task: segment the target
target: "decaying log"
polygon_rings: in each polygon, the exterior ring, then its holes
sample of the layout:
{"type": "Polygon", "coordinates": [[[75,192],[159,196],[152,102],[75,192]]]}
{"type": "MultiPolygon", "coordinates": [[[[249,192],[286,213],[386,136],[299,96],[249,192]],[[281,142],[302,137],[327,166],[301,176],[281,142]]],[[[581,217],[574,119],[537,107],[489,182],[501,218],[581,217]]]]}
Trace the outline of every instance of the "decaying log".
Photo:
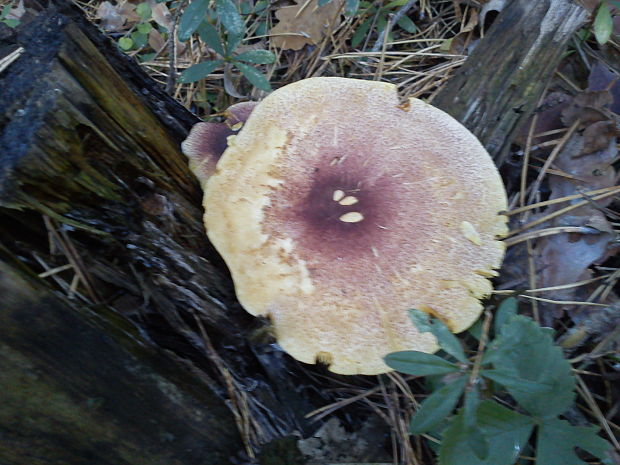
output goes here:
{"type": "Polygon", "coordinates": [[[3,300],[0,315],[0,451],[0,463],[41,465],[50,463],[115,465],[144,463],[165,465],[208,464],[218,465],[229,462],[241,446],[232,415],[217,396],[199,378],[193,377],[159,350],[142,343],[136,329],[127,327],[122,331],[101,313],[76,309],[52,293],[41,280],[15,265],[0,260],[0,294],[3,300]]]}
{"type": "MultiPolygon", "coordinates": [[[[47,321],[54,329],[46,336],[51,346],[64,347],[46,359],[51,364],[41,389],[58,394],[59,403],[67,396],[100,398],[90,386],[102,380],[87,375],[78,383],[78,361],[63,360],[71,354],[68,348],[96,350],[102,374],[112,381],[128,374],[121,370],[126,353],[101,344],[84,348],[81,333],[93,311],[106,321],[99,338],[111,337],[108,331],[139,327],[139,343],[158,347],[162,358],[168,352],[183,355],[183,361],[212,393],[195,400],[195,414],[208,419],[216,396],[234,412],[234,425],[224,411],[220,423],[203,420],[204,431],[183,441],[204,443],[215,451],[244,451],[238,444],[242,438],[249,455],[251,446],[294,431],[306,430],[304,414],[319,406],[306,405],[297,365],[267,344],[249,344],[247,335],[260,325],[235,302],[233,286],[222,262],[207,241],[202,223],[201,191],[179,147],[196,118],[160,90],[131,59],[123,55],[71,5],[55,1],[57,6],[46,10],[16,32],[0,32],[0,50],[21,53],[0,75],[0,244],[4,251],[8,276],[18,276],[15,263],[42,277],[38,285],[22,285],[17,277],[4,282],[3,298],[24,304],[11,307],[11,318],[35,319],[46,308],[30,309],[47,298],[46,285],[64,294],[64,303],[54,304],[47,321]],[[63,304],[74,310],[70,322],[58,318],[63,304]],[[71,386],[84,392],[65,392],[71,386]],[[70,373],[61,369],[73,363],[70,373]],[[32,293],[31,300],[19,297],[32,293]]],[[[16,390],[9,395],[19,397],[20,379],[29,377],[29,366],[40,367],[45,360],[37,358],[44,345],[41,325],[20,325],[17,339],[32,343],[32,353],[10,344],[5,349],[7,373],[2,385],[16,390]]],[[[170,406],[160,405],[147,382],[139,382],[124,399],[119,391],[117,400],[127,412],[144,412],[144,428],[170,406]]],[[[63,407],[60,403],[41,416],[40,440],[29,452],[44,458],[50,441],[58,441],[58,461],[77,464],[61,453],[62,444],[72,443],[74,430],[67,429],[46,438],[63,407]]],[[[133,365],[154,374],[159,363],[156,357],[133,352],[133,365]]],[[[132,438],[134,427],[127,416],[118,416],[116,434],[126,430],[128,444],[140,445],[143,438],[132,438]]],[[[1,463],[35,463],[16,459],[14,455],[26,449],[0,448],[1,463]]],[[[9,415],[0,417],[0,434],[16,428],[9,415]]],[[[196,432],[197,419],[190,419],[176,431],[196,432]]],[[[97,454],[96,441],[83,444],[82,454],[97,454]]],[[[184,379],[169,378],[170,390],[182,389],[184,379]]],[[[166,448],[169,464],[183,459],[166,448]]],[[[170,421],[181,421],[183,408],[170,421]]],[[[183,463],[211,463],[206,456],[202,462],[190,460],[183,463]]],[[[153,436],[154,445],[163,439],[153,436]]]]}
{"type": "Polygon", "coordinates": [[[566,50],[566,45],[587,18],[587,12],[572,0],[511,0],[499,14],[485,38],[478,44],[465,63],[440,91],[433,103],[448,112],[472,131],[481,141],[500,166],[503,162],[515,134],[522,124],[530,117],[566,50]]]}

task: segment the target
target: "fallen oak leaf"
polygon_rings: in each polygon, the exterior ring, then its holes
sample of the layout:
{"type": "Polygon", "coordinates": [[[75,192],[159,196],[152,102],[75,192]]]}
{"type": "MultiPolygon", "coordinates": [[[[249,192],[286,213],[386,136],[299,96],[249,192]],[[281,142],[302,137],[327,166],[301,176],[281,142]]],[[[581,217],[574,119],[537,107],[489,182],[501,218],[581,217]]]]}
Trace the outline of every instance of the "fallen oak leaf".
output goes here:
{"type": "Polygon", "coordinates": [[[271,40],[272,44],[279,48],[295,50],[299,50],[306,45],[315,45],[321,41],[326,34],[328,29],[335,22],[343,4],[343,0],[334,0],[327,4],[318,7],[318,0],[296,0],[296,5],[283,7],[274,12],[279,23],[271,29],[270,34],[274,36],[271,40]]]}

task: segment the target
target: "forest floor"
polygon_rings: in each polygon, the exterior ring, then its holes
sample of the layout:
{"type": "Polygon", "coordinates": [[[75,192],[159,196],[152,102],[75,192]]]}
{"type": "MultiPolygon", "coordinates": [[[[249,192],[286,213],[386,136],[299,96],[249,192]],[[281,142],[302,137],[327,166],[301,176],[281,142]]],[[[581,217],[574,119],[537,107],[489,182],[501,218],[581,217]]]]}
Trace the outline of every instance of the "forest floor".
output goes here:
{"type": "MultiPolygon", "coordinates": [[[[500,170],[508,191],[510,232],[506,240],[507,254],[486,309],[494,309],[505,296],[518,296],[520,311],[543,326],[554,328],[554,341],[562,348],[576,378],[577,406],[563,416],[574,424],[599,426],[601,434],[620,453],[620,303],[617,296],[620,262],[617,257],[620,214],[618,175],[617,119],[620,112],[620,43],[610,14],[607,34],[603,14],[594,19],[604,6],[614,13],[612,1],[601,7],[598,0],[582,2],[594,18],[573,38],[534,115],[514,140],[511,153],[500,170]],[[587,150],[577,146],[573,134],[580,133],[587,150]]],[[[237,1],[243,24],[235,25],[200,1],[113,2],[93,0],[76,2],[102,30],[187,108],[208,121],[219,121],[226,108],[235,102],[262,99],[270,90],[312,76],[338,76],[396,83],[401,93],[430,103],[484,36],[507,1],[501,0],[334,1],[237,1]],[[192,24],[191,7],[201,19],[192,24]],[[170,30],[183,40],[169,41],[170,30]]],[[[428,386],[413,377],[393,374],[362,386],[340,380],[332,385],[332,396],[338,400],[313,413],[317,421],[351,406],[376,414],[363,433],[345,432],[345,417],[326,423],[314,439],[298,446],[317,462],[357,462],[364,451],[352,450],[389,426],[389,439],[383,454],[374,452],[373,461],[414,464],[431,463],[433,435],[411,439],[407,428],[418,404],[428,395],[428,386]]],[[[19,20],[21,2],[6,3],[2,20],[19,20]]],[[[473,359],[477,351],[475,332],[484,326],[480,323],[465,340],[473,359]]],[[[523,463],[532,463],[532,458],[522,454],[523,463]]],[[[612,452],[606,460],[619,460],[612,452]]]]}

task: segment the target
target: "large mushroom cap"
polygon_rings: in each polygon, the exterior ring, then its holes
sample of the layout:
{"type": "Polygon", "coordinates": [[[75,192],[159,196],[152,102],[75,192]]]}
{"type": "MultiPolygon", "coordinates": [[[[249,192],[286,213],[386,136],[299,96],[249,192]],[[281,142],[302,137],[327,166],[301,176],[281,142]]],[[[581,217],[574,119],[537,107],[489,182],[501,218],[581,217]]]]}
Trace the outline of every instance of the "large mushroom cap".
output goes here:
{"type": "Polygon", "coordinates": [[[209,237],[229,266],[240,302],[249,313],[271,317],[279,344],[296,359],[309,363],[325,361],[333,372],[345,374],[375,374],[389,371],[382,358],[388,353],[401,350],[436,351],[436,340],[428,333],[420,334],[409,320],[407,309],[416,308],[440,317],[455,333],[464,330],[476,320],[482,309],[479,300],[492,290],[489,279],[500,264],[505,247],[497,238],[506,233],[506,218],[498,213],[507,208],[504,188],[493,161],[474,136],[449,115],[419,100],[410,98],[408,106],[399,102],[395,86],[385,83],[339,78],[311,78],[286,86],[272,93],[254,109],[242,130],[230,143],[205,189],[205,222],[209,237]]]}

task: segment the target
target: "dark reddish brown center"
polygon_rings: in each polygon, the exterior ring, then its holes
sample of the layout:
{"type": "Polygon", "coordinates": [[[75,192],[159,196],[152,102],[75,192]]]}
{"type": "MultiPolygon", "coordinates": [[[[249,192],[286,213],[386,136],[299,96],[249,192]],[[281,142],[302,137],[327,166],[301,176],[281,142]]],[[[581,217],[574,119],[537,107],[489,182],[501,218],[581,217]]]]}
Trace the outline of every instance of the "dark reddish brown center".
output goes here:
{"type": "Polygon", "coordinates": [[[379,175],[371,165],[361,163],[365,154],[358,154],[339,163],[339,157],[325,154],[316,164],[304,167],[305,174],[298,172],[288,178],[282,186],[277,189],[271,199],[271,205],[266,210],[269,220],[265,223],[270,225],[268,233],[282,238],[291,237],[302,250],[310,255],[320,255],[332,259],[371,254],[390,236],[390,226],[399,203],[398,188],[399,183],[388,174],[379,175]]]}

